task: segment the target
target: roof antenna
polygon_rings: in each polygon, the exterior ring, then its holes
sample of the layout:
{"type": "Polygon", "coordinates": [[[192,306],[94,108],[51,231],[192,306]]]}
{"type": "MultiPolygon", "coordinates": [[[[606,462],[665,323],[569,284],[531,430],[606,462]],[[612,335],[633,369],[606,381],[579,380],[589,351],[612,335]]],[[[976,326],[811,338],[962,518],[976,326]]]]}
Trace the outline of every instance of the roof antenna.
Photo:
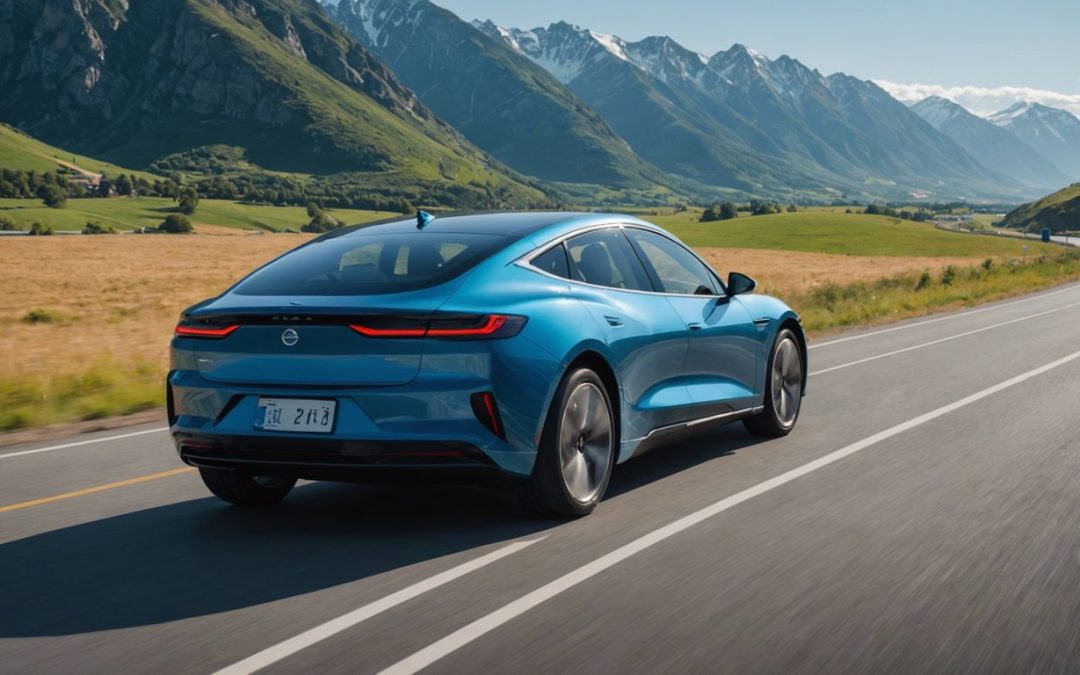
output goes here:
{"type": "Polygon", "coordinates": [[[435,216],[427,212],[422,210],[418,210],[416,216],[417,224],[417,228],[420,229],[424,228],[428,224],[435,219],[435,216]]]}

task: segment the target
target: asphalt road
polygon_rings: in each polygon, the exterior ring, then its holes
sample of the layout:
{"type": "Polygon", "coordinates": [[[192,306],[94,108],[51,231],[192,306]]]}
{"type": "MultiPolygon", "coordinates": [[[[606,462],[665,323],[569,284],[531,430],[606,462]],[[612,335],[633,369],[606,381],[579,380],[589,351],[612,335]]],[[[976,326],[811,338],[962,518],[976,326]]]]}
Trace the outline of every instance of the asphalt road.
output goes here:
{"type": "Polygon", "coordinates": [[[796,431],[786,439],[759,443],[736,425],[618,466],[607,499],[591,517],[568,523],[531,519],[507,494],[485,489],[448,486],[378,487],[323,484],[301,485],[280,508],[243,512],[210,498],[194,473],[181,470],[166,433],[152,426],[5,449],[0,454],[0,672],[206,673],[222,669],[292,673],[435,672],[439,673],[694,672],[1077,672],[1080,659],[1080,284],[1022,299],[830,338],[812,346],[810,392],[796,431]]]}

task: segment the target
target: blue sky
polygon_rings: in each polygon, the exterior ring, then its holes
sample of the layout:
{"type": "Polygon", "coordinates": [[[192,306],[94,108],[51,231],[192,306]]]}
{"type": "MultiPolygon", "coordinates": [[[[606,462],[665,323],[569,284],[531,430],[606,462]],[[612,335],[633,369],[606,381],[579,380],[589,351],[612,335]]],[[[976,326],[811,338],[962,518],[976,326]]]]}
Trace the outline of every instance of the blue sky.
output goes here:
{"type": "Polygon", "coordinates": [[[896,84],[938,88],[893,91],[913,97],[925,93],[953,92],[953,98],[970,97],[969,107],[993,108],[1009,96],[1053,100],[1052,94],[1076,96],[1048,103],[1080,110],[1080,0],[763,0],[721,1],[689,0],[549,0],[521,2],[510,0],[433,0],[465,19],[489,18],[502,25],[530,28],[561,19],[633,41],[648,35],[668,35],[690,48],[710,55],[739,41],[772,58],[786,53],[827,74],[837,71],[896,84]],[[1047,96],[1023,94],[1043,91],[1047,96]]]}

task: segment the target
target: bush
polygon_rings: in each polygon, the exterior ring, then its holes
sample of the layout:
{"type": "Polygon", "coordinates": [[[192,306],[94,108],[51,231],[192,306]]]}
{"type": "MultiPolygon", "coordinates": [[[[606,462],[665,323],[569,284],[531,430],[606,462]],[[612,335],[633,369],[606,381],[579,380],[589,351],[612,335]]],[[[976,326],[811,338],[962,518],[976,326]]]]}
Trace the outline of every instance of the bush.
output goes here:
{"type": "Polygon", "coordinates": [[[53,185],[46,185],[41,189],[40,194],[44,205],[51,208],[62,208],[66,205],[68,194],[66,190],[60,187],[53,185]]]}
{"type": "Polygon", "coordinates": [[[993,260],[987,257],[981,264],[981,268],[986,272],[990,272],[993,266],[993,260]]]}
{"type": "Polygon", "coordinates": [[[33,222],[29,231],[29,234],[33,236],[45,236],[54,234],[52,227],[43,225],[39,222],[33,222]]]}
{"type": "Polygon", "coordinates": [[[15,224],[10,220],[4,217],[0,216],[0,231],[12,231],[16,229],[15,224]]]}
{"type": "Polygon", "coordinates": [[[116,234],[117,232],[116,228],[110,225],[104,226],[98,223],[88,221],[82,231],[82,234],[88,235],[105,234],[116,234]]]}
{"type": "Polygon", "coordinates": [[[947,286],[951,286],[956,279],[957,271],[955,267],[950,265],[943,270],[941,280],[942,285],[947,286]]]}
{"type": "Polygon", "coordinates": [[[48,309],[38,309],[33,309],[28,312],[22,317],[22,322],[30,324],[53,323],[59,321],[59,316],[48,309]]]}
{"type": "Polygon", "coordinates": [[[157,227],[160,231],[172,234],[183,234],[193,232],[193,227],[187,216],[176,214],[171,214],[157,227]]]}
{"type": "Polygon", "coordinates": [[[915,289],[917,291],[923,290],[931,285],[932,281],[931,274],[927,271],[923,271],[920,276],[916,284],[915,289]]]}
{"type": "Polygon", "coordinates": [[[323,233],[341,227],[342,223],[338,221],[328,214],[320,209],[316,206],[309,204],[308,211],[313,217],[308,223],[301,227],[301,231],[312,233],[323,233]]]}

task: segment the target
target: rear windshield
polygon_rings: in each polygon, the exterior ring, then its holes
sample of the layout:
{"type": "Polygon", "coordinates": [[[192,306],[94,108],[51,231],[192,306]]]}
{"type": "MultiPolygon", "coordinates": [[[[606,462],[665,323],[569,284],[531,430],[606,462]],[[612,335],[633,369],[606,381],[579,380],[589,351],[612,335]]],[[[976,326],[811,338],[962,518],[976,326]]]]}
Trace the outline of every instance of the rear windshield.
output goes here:
{"type": "Polygon", "coordinates": [[[353,236],[333,237],[313,242],[290,253],[251,274],[233,289],[233,293],[244,295],[373,295],[411,291],[441,284],[463,273],[513,241],[511,237],[497,235],[419,232],[377,236],[353,236]]]}

